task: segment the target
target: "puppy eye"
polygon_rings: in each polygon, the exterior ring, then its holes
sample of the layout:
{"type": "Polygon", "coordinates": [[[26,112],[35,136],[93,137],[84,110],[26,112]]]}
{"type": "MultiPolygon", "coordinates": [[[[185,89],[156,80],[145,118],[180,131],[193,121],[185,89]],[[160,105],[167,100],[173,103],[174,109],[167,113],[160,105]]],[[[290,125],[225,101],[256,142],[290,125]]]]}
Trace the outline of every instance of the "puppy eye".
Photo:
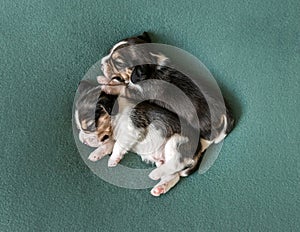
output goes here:
{"type": "Polygon", "coordinates": [[[108,139],[109,139],[109,136],[108,135],[104,135],[101,140],[101,142],[103,142],[108,139]]]}
{"type": "Polygon", "coordinates": [[[119,82],[124,82],[124,81],[121,77],[117,76],[116,76],[111,79],[114,80],[115,80],[119,82]]]}

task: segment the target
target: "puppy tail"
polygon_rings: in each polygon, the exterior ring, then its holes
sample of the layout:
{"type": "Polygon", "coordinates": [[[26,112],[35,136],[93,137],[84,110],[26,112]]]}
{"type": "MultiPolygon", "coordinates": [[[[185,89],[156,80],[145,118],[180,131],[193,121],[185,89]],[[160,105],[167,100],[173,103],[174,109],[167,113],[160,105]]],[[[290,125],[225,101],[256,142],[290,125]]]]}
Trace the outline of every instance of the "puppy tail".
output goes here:
{"type": "Polygon", "coordinates": [[[222,129],[218,136],[219,137],[217,137],[213,140],[216,144],[220,142],[226,137],[227,133],[226,133],[228,125],[227,120],[227,119],[226,115],[223,115],[221,121],[222,119],[222,129]]]}

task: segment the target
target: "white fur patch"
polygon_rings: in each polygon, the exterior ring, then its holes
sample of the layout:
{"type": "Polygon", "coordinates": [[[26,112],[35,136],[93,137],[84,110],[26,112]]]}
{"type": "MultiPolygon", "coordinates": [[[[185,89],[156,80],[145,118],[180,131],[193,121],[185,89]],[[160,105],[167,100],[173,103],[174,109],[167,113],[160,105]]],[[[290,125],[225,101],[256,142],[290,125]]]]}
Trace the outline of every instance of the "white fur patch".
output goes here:
{"type": "Polygon", "coordinates": [[[129,43],[126,41],[122,41],[114,45],[109,54],[101,59],[101,63],[102,65],[108,60],[109,60],[114,51],[121,45],[129,43]]]}
{"type": "Polygon", "coordinates": [[[203,152],[215,141],[203,140],[205,139],[200,139],[201,145],[202,147],[201,152],[203,152]]]}
{"type": "Polygon", "coordinates": [[[128,88],[134,89],[140,92],[141,93],[143,93],[143,90],[141,86],[137,84],[132,83],[131,80],[130,80],[128,84],[128,88]]]}
{"type": "Polygon", "coordinates": [[[186,143],[189,141],[187,137],[184,137],[178,134],[174,134],[167,142],[164,149],[165,159],[165,163],[153,170],[149,175],[150,179],[157,180],[166,176],[172,175],[174,173],[178,172],[184,168],[190,161],[191,163],[191,159],[185,159],[184,162],[180,162],[181,154],[178,149],[178,148],[181,144],[186,143]]]}
{"type": "Polygon", "coordinates": [[[214,139],[214,143],[216,143],[216,144],[220,142],[227,136],[226,132],[227,126],[227,119],[226,115],[223,115],[222,119],[222,123],[224,123],[224,126],[218,137],[214,139]]]}
{"type": "Polygon", "coordinates": [[[150,56],[151,55],[157,58],[157,64],[161,66],[165,66],[167,63],[168,59],[165,55],[161,54],[162,53],[157,54],[150,52],[150,56]]]}
{"type": "Polygon", "coordinates": [[[75,121],[78,129],[81,130],[82,130],[81,123],[80,123],[78,110],[76,110],[75,113],[75,121]]]}

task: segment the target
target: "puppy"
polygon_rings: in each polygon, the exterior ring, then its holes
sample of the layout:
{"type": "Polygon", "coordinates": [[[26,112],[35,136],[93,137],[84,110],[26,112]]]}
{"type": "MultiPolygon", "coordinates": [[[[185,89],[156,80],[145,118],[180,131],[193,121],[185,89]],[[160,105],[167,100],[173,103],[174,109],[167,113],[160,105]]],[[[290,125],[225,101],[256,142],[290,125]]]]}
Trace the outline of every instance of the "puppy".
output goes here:
{"type": "MultiPolygon", "coordinates": [[[[187,170],[186,175],[188,175],[197,169],[204,151],[213,143],[217,143],[223,140],[226,136],[233,128],[234,124],[234,120],[230,111],[223,99],[215,95],[211,92],[200,91],[198,86],[188,77],[182,73],[166,65],[171,66],[169,58],[158,52],[155,53],[140,46],[131,46],[143,43],[150,43],[151,41],[147,33],[144,33],[137,37],[132,37],[121,41],[114,45],[109,54],[101,60],[101,67],[106,79],[98,79],[99,83],[107,82],[111,84],[102,87],[105,92],[124,95],[129,95],[133,98],[138,99],[142,99],[145,94],[151,99],[157,98],[163,99],[169,96],[164,93],[169,92],[164,85],[156,85],[155,87],[150,85],[144,85],[145,81],[150,80],[157,80],[167,82],[181,90],[186,95],[196,111],[196,113],[191,112],[186,106],[188,105],[186,99],[171,97],[168,98],[167,104],[163,101],[150,100],[151,102],[169,110],[177,113],[180,118],[186,119],[189,125],[200,132],[201,150],[193,157],[194,161],[194,166],[187,170]],[[138,59],[142,59],[145,65],[132,66],[138,59]],[[126,53],[121,51],[126,46],[126,53]]],[[[189,140],[195,139],[192,132],[188,137],[189,140]]]]}
{"type": "MultiPolygon", "coordinates": [[[[80,130],[79,135],[80,141],[89,146],[98,147],[95,151],[90,154],[89,159],[93,161],[100,159],[105,155],[112,153],[108,163],[110,167],[117,165],[127,151],[132,151],[138,153],[141,157],[143,161],[155,163],[161,169],[156,169],[149,174],[151,178],[156,180],[161,179],[159,183],[151,190],[151,195],[158,196],[168,191],[179,181],[182,170],[189,167],[192,160],[181,160],[182,155],[180,153],[178,147],[188,142],[187,138],[180,135],[181,131],[180,122],[177,115],[170,111],[155,104],[146,101],[136,104],[129,100],[123,97],[116,99],[116,96],[108,95],[100,90],[100,86],[95,86],[87,81],[81,81],[79,88],[79,96],[76,102],[75,118],[78,129],[80,130]],[[112,116],[114,105],[116,105],[117,114],[112,116]]],[[[186,146],[189,148],[184,152],[191,152],[192,146],[186,146]]]]}
{"type": "Polygon", "coordinates": [[[187,144],[191,146],[186,146],[184,152],[193,152],[193,147],[189,142],[188,138],[181,135],[180,121],[177,115],[170,111],[148,101],[144,101],[140,103],[131,105],[126,98],[121,97],[118,99],[120,111],[113,120],[113,131],[115,143],[112,154],[109,159],[108,165],[112,167],[117,165],[127,151],[132,151],[140,155],[143,161],[155,163],[157,167],[148,176],[155,180],[161,180],[151,191],[151,195],[158,196],[168,191],[180,180],[181,172],[192,165],[193,159],[182,159],[182,152],[179,148],[187,144]]]}
{"type": "Polygon", "coordinates": [[[112,134],[111,118],[111,114],[112,108],[116,100],[117,96],[109,95],[102,91],[101,90],[101,86],[85,80],[86,81],[81,81],[78,90],[79,95],[75,104],[75,112],[74,116],[77,127],[79,130],[79,140],[83,143],[91,147],[95,147],[98,148],[89,155],[88,159],[92,161],[96,161],[100,159],[106,155],[111,154],[114,144],[114,140],[112,134]]]}

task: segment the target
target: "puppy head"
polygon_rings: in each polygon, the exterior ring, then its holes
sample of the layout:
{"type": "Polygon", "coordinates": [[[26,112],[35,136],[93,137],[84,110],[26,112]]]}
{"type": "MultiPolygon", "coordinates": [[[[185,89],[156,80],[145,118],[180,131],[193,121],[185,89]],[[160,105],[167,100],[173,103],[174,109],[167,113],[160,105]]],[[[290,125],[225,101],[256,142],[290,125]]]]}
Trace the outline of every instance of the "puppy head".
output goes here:
{"type": "Polygon", "coordinates": [[[94,147],[98,147],[102,144],[112,139],[112,135],[111,122],[110,114],[113,106],[116,99],[116,96],[109,95],[101,91],[101,86],[93,84],[88,81],[82,81],[79,86],[78,90],[79,96],[76,102],[75,109],[75,119],[77,127],[79,130],[79,138],[81,142],[89,146],[94,147]]]}
{"type": "Polygon", "coordinates": [[[132,45],[133,44],[146,43],[150,43],[152,42],[150,37],[148,33],[146,32],[142,32],[144,33],[135,37],[130,37],[126,39],[123,40],[126,41],[130,44],[132,45]]]}
{"type": "Polygon", "coordinates": [[[106,78],[106,83],[109,82],[106,86],[103,78],[98,80],[99,83],[104,85],[102,89],[106,92],[112,94],[121,94],[124,88],[116,87],[121,85],[126,86],[134,83],[130,81],[130,77],[132,77],[132,72],[135,68],[136,64],[142,63],[149,64],[156,64],[157,69],[158,68],[166,65],[169,61],[167,57],[160,53],[151,52],[151,46],[132,46],[139,44],[151,43],[149,36],[145,31],[142,35],[136,37],[132,37],[125,39],[118,43],[113,47],[108,55],[102,59],[101,63],[103,72],[106,78]]]}
{"type": "Polygon", "coordinates": [[[127,84],[129,80],[131,73],[132,62],[125,58],[127,54],[130,57],[137,57],[135,49],[130,49],[126,50],[126,54],[120,52],[120,49],[126,47],[133,45],[147,43],[151,43],[151,40],[147,32],[145,32],[138,36],[127,38],[122,40],[113,46],[108,55],[102,58],[101,63],[101,68],[105,76],[110,79],[114,79],[115,81],[120,83],[127,84]]]}

